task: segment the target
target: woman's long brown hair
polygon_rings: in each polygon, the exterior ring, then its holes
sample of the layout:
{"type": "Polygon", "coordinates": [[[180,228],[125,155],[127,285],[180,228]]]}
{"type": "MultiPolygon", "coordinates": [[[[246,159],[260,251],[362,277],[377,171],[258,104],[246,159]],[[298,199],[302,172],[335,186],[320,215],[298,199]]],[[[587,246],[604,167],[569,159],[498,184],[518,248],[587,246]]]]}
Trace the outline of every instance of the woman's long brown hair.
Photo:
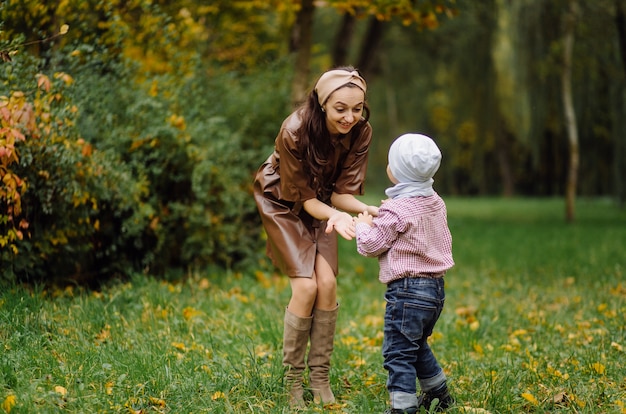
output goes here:
{"type": "MultiPolygon", "coordinates": [[[[322,182],[322,173],[326,165],[334,159],[334,147],[331,142],[330,133],[326,125],[326,115],[323,111],[318,101],[318,96],[314,89],[309,94],[305,102],[299,108],[302,124],[297,133],[299,137],[300,149],[303,156],[303,166],[309,178],[309,184],[316,190],[329,184],[322,182]]],[[[363,117],[351,130],[351,136],[354,137],[358,136],[362,127],[368,122],[370,114],[368,105],[364,101],[363,113],[363,117]]],[[[335,68],[338,70],[344,70],[351,72],[355,70],[353,67],[348,66],[335,68]]],[[[355,83],[347,83],[344,87],[349,87],[360,88],[355,83]]]]}

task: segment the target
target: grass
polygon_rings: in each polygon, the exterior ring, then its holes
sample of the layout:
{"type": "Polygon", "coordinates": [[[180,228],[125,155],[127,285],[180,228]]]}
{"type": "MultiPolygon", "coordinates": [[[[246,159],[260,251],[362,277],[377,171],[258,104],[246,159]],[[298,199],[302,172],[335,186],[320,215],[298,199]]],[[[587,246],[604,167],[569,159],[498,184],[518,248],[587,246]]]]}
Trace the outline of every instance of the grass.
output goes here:
{"type": "MultiPolygon", "coordinates": [[[[447,303],[431,343],[450,380],[450,387],[459,405],[448,412],[491,412],[626,413],[626,335],[624,325],[626,310],[626,212],[603,200],[579,200],[577,223],[565,225],[562,200],[448,199],[449,221],[453,236],[456,265],[446,277],[447,303]]],[[[139,276],[93,292],[80,287],[47,290],[25,287],[4,287],[0,295],[0,409],[14,413],[119,413],[288,413],[282,386],[281,347],[283,310],[290,294],[286,278],[261,270],[252,270],[247,274],[232,274],[218,270],[192,274],[181,281],[165,281],[139,276]]],[[[310,405],[307,412],[380,413],[387,407],[386,378],[381,355],[384,286],[377,282],[377,261],[356,255],[353,242],[341,241],[341,272],[338,292],[341,305],[331,379],[339,403],[325,407],[310,405]]]]}

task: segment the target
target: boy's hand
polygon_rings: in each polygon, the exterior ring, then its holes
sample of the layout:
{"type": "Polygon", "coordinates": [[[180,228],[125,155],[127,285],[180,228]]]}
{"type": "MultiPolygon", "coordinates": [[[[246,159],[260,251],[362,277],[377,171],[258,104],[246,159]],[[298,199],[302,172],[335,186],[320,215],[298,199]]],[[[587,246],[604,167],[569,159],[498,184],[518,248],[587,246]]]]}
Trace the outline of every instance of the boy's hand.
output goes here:
{"type": "Polygon", "coordinates": [[[366,212],[375,217],[379,216],[378,215],[379,208],[378,206],[374,206],[368,205],[367,208],[366,212]]]}
{"type": "Polygon", "coordinates": [[[363,223],[367,224],[371,226],[373,221],[373,216],[367,211],[363,211],[365,212],[360,213],[354,218],[354,222],[357,223],[363,223]]]}

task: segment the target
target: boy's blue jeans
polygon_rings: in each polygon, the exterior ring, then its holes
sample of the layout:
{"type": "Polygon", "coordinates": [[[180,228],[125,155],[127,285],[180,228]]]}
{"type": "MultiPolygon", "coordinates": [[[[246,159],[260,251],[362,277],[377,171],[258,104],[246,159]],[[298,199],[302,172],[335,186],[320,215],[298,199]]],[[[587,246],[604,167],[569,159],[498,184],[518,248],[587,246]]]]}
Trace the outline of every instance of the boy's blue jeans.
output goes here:
{"type": "Polygon", "coordinates": [[[389,283],[385,294],[386,306],[383,347],[384,367],[388,372],[387,388],[390,394],[391,406],[395,408],[404,409],[417,406],[416,379],[420,384],[421,391],[426,392],[437,389],[446,382],[446,377],[431,350],[427,342],[442,311],[445,299],[444,282],[443,278],[406,278],[389,283]]]}

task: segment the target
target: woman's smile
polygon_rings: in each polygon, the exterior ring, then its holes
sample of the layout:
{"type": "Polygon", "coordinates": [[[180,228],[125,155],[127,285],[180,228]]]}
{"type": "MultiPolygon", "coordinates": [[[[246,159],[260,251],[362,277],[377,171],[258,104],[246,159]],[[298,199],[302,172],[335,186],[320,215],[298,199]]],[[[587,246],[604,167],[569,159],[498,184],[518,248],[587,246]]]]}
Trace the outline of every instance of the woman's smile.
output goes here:
{"type": "Polygon", "coordinates": [[[364,101],[364,92],[358,87],[349,88],[345,87],[334,92],[329,98],[325,106],[327,126],[329,131],[332,135],[344,134],[348,133],[361,118],[363,113],[364,101]]]}

